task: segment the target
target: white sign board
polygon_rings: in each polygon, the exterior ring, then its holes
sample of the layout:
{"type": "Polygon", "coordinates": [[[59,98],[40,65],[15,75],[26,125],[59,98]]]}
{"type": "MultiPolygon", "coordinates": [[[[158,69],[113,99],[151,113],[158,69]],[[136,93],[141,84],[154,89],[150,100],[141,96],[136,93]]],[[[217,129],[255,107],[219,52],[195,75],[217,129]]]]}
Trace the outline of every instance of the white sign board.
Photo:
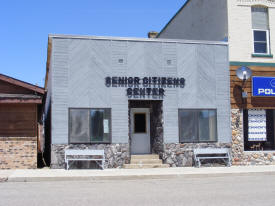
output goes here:
{"type": "Polygon", "coordinates": [[[252,110],[248,110],[248,141],[265,141],[267,140],[266,129],[266,111],[264,110],[250,109],[252,110]]]}
{"type": "Polygon", "coordinates": [[[108,134],[109,132],[109,120],[108,119],[104,119],[103,125],[104,127],[104,134],[108,134]]]}

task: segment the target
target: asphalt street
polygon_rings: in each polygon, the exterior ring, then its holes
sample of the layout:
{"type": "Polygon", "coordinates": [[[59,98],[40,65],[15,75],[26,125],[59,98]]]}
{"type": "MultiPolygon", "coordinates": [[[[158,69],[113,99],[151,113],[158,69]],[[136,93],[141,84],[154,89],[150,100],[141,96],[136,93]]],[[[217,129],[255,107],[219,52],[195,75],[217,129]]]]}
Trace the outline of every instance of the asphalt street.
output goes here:
{"type": "Polygon", "coordinates": [[[0,183],[0,206],[14,206],[18,205],[22,206],[26,205],[30,206],[35,205],[44,206],[67,205],[65,206],[104,205],[125,205],[129,206],[142,205],[186,205],[190,206],[194,205],[198,206],[203,205],[231,205],[265,206],[266,205],[275,206],[275,175],[269,174],[259,174],[257,175],[229,176],[221,177],[174,178],[168,179],[152,179],[128,180],[82,181],[74,181],[62,182],[58,181],[52,182],[34,182],[18,183],[6,182],[0,183]]]}

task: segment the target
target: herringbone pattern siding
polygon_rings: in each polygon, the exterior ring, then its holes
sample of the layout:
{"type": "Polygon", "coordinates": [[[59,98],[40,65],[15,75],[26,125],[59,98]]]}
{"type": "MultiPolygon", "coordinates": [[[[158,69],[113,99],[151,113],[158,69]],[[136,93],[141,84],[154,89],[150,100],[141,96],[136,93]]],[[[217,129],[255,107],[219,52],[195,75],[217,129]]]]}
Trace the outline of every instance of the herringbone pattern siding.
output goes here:
{"type": "Polygon", "coordinates": [[[165,95],[163,103],[164,137],[164,142],[178,142],[178,108],[216,108],[218,112],[218,132],[219,140],[223,142],[229,142],[231,138],[230,135],[230,124],[229,119],[230,115],[229,98],[229,72],[227,56],[227,46],[223,45],[189,44],[179,43],[112,40],[74,39],[53,39],[53,58],[52,71],[53,85],[52,94],[53,99],[52,106],[52,136],[53,144],[64,144],[68,143],[68,108],[72,107],[91,108],[112,108],[112,143],[128,143],[128,98],[126,95],[126,87],[115,87],[109,88],[105,86],[105,77],[110,76],[134,76],[142,77],[146,76],[167,77],[184,77],[186,80],[185,88],[165,88],[165,95]]]}

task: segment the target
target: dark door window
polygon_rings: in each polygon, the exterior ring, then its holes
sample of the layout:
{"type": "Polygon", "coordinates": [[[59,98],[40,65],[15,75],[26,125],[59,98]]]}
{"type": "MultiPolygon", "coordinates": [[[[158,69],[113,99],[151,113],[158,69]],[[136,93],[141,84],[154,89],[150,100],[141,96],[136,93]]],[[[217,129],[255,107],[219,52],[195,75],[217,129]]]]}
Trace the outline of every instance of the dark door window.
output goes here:
{"type": "Polygon", "coordinates": [[[146,114],[144,113],[135,113],[134,116],[134,133],[146,133],[146,114]]]}

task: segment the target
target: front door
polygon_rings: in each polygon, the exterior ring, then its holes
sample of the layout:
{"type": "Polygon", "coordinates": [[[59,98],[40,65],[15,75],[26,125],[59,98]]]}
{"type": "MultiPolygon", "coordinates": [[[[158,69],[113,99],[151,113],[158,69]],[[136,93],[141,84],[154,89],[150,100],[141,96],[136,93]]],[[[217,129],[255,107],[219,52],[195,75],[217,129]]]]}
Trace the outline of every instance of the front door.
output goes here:
{"type": "Polygon", "coordinates": [[[130,127],[131,137],[131,153],[134,154],[147,154],[151,153],[150,138],[150,115],[149,108],[132,108],[130,113],[131,115],[131,123],[130,127]]]}

